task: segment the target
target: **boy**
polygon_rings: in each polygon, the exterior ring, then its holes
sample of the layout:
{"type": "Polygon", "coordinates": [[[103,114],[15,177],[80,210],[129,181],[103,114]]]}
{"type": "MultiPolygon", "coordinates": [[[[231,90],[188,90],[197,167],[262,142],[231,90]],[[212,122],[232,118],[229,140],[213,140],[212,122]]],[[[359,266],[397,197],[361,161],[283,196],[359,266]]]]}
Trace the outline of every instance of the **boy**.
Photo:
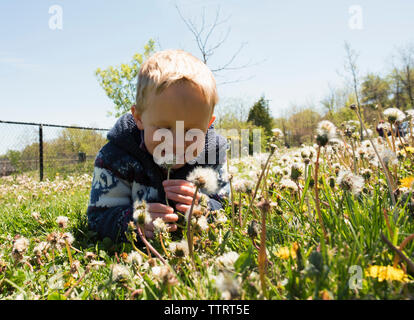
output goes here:
{"type": "MultiPolygon", "coordinates": [[[[196,187],[186,180],[188,173],[198,166],[213,168],[217,173],[219,190],[214,194],[206,195],[209,209],[214,210],[221,208],[221,200],[228,192],[228,181],[226,175],[226,139],[216,134],[212,124],[214,120],[213,112],[218,99],[215,80],[211,72],[205,64],[190,54],[181,50],[166,50],[154,54],[140,68],[137,85],[136,102],[131,108],[131,112],[120,117],[107,136],[109,142],[101,148],[96,158],[89,204],[87,212],[89,227],[98,233],[99,237],[108,237],[115,241],[126,241],[125,233],[129,222],[133,220],[133,204],[145,200],[152,221],[159,217],[169,224],[169,231],[177,230],[175,223],[179,218],[174,210],[184,213],[189,209],[196,187]],[[168,150],[159,149],[168,139],[176,160],[167,178],[167,170],[157,164],[160,157],[167,157],[168,150]],[[185,135],[181,131],[190,129],[202,134],[201,149],[199,141],[178,141],[185,135]],[[164,133],[164,141],[159,137],[164,133]]],[[[153,222],[145,226],[146,237],[153,237],[153,222]]]]}

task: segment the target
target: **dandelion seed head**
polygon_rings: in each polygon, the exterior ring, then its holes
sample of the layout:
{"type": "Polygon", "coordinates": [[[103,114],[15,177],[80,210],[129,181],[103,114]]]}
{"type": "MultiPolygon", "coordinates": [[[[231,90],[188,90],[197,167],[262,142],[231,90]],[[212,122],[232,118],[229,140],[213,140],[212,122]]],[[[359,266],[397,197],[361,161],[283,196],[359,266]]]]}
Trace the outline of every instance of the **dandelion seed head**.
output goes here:
{"type": "Polygon", "coordinates": [[[147,210],[147,206],[145,204],[145,208],[139,208],[133,212],[133,219],[135,223],[141,226],[148,224],[150,224],[152,220],[150,215],[147,210]]]}
{"type": "Polygon", "coordinates": [[[112,271],[112,281],[117,282],[123,282],[127,281],[130,276],[130,274],[128,268],[123,265],[119,264],[114,264],[111,269],[112,271]]]}
{"type": "Polygon", "coordinates": [[[217,261],[217,263],[225,268],[230,270],[234,269],[234,264],[239,257],[239,255],[237,252],[231,251],[230,251],[218,257],[216,261],[217,261]]]}
{"type": "Polygon", "coordinates": [[[400,122],[402,122],[405,118],[406,117],[405,113],[397,108],[388,108],[383,111],[383,113],[384,115],[391,124],[392,124],[397,121],[400,122]]]}
{"type": "Polygon", "coordinates": [[[298,191],[298,187],[295,182],[288,178],[284,178],[280,181],[279,186],[280,184],[280,189],[287,189],[291,191],[296,192],[298,191]]]}
{"type": "Polygon", "coordinates": [[[48,242],[44,241],[38,244],[33,248],[33,252],[37,257],[41,257],[44,253],[46,251],[47,251],[49,245],[48,242]]]}
{"type": "Polygon", "coordinates": [[[196,167],[192,172],[191,171],[187,177],[187,181],[194,183],[195,186],[205,191],[205,193],[209,194],[213,194],[218,188],[218,181],[217,183],[218,177],[217,172],[211,168],[196,167]]]}
{"type": "Polygon", "coordinates": [[[40,218],[40,213],[38,212],[32,212],[31,215],[35,220],[39,220],[40,218]]]}
{"type": "Polygon", "coordinates": [[[318,146],[324,146],[332,139],[336,137],[336,129],[335,125],[331,122],[327,120],[323,120],[318,123],[316,131],[317,133],[317,138],[316,138],[318,146]]]}
{"type": "Polygon", "coordinates": [[[138,265],[138,266],[142,264],[143,260],[141,254],[135,251],[133,251],[129,253],[127,258],[126,261],[128,263],[132,265],[138,265]]]}
{"type": "Polygon", "coordinates": [[[62,234],[61,238],[65,241],[70,245],[73,243],[74,239],[73,235],[69,232],[66,232],[62,234]]]}
{"type": "Polygon", "coordinates": [[[364,180],[362,177],[355,175],[350,171],[346,170],[342,171],[338,174],[337,183],[340,187],[342,189],[345,191],[349,191],[356,195],[360,193],[362,191],[364,184],[364,180]]]}
{"type": "Polygon", "coordinates": [[[162,218],[158,217],[153,222],[154,229],[155,233],[160,233],[164,234],[168,232],[168,227],[167,225],[162,218]]]}
{"type": "Polygon", "coordinates": [[[240,296],[241,284],[241,278],[239,277],[234,277],[228,272],[223,273],[223,272],[218,275],[219,276],[214,276],[215,284],[217,288],[220,292],[222,298],[228,300],[236,298],[240,296]]]}
{"type": "Polygon", "coordinates": [[[236,193],[237,192],[248,193],[252,192],[252,191],[255,186],[255,184],[253,180],[245,179],[235,179],[232,185],[236,193]]]}
{"type": "Polygon", "coordinates": [[[60,228],[65,229],[67,226],[69,220],[68,217],[64,216],[58,216],[56,220],[56,221],[60,228]]]}
{"type": "Polygon", "coordinates": [[[396,155],[392,150],[388,149],[384,149],[380,151],[379,154],[382,160],[386,166],[392,165],[396,165],[398,164],[398,160],[396,155]]]}
{"type": "Polygon", "coordinates": [[[273,135],[276,139],[281,138],[283,137],[283,133],[282,130],[279,129],[279,128],[276,128],[272,129],[272,131],[273,135]]]}
{"type": "Polygon", "coordinates": [[[179,242],[174,242],[170,243],[169,249],[175,256],[179,257],[183,257],[187,255],[188,255],[189,251],[188,244],[186,240],[184,239],[179,242]]]}
{"type": "Polygon", "coordinates": [[[24,237],[20,237],[14,241],[13,248],[13,252],[19,253],[20,254],[24,254],[26,251],[29,245],[29,240],[24,237]]]}
{"type": "Polygon", "coordinates": [[[200,229],[205,232],[206,231],[209,229],[209,225],[208,224],[207,219],[204,215],[200,216],[197,220],[197,224],[200,229]]]}

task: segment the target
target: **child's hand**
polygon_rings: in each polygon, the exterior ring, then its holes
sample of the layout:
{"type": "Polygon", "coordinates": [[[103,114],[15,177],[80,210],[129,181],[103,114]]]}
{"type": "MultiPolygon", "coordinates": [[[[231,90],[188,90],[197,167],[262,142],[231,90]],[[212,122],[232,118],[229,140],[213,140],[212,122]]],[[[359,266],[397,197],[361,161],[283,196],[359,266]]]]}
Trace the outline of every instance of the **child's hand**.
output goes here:
{"type": "MultiPolygon", "coordinates": [[[[174,213],[174,209],[173,208],[160,203],[148,203],[148,211],[151,217],[152,221],[153,221],[158,218],[164,219],[162,220],[167,223],[170,222],[174,222],[178,220],[178,215],[174,213]]],[[[151,222],[150,224],[146,224],[144,229],[146,237],[151,238],[152,238],[154,234],[153,231],[153,223],[151,222]]],[[[175,224],[171,224],[169,228],[169,232],[177,230],[177,226],[175,224]]]]}
{"type": "MultiPolygon", "coordinates": [[[[172,179],[163,181],[163,185],[168,199],[170,199],[177,202],[176,209],[181,212],[186,212],[191,206],[192,201],[196,188],[194,184],[185,180],[175,179],[172,179]]],[[[200,194],[198,192],[196,200],[197,204],[200,198],[200,194]]]]}

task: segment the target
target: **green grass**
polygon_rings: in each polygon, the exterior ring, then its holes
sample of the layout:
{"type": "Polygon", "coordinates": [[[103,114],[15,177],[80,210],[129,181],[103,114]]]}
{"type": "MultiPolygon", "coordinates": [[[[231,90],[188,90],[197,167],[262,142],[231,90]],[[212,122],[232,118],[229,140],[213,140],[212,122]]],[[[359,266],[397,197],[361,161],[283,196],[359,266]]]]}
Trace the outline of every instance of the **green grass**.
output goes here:
{"type": "MultiPolygon", "coordinates": [[[[242,204],[244,227],[239,227],[237,216],[233,220],[231,205],[225,205],[224,211],[228,221],[223,224],[211,223],[208,231],[196,233],[194,268],[189,257],[171,257],[166,259],[176,274],[168,273],[168,277],[158,278],[153,266],[162,266],[157,259],[145,260],[139,265],[131,264],[124,258],[135,250],[130,243],[115,244],[107,238],[99,242],[95,233],[88,230],[86,212],[89,197],[91,177],[76,175],[71,180],[70,175],[40,184],[34,179],[12,180],[0,179],[0,252],[0,299],[191,299],[219,299],[223,297],[238,299],[414,299],[413,276],[408,272],[409,281],[404,283],[396,280],[381,281],[377,278],[369,277],[365,273],[371,265],[389,266],[393,264],[394,254],[380,238],[381,232],[397,246],[409,235],[414,233],[413,214],[401,196],[397,197],[397,206],[392,208],[383,175],[378,170],[364,185],[364,191],[357,196],[340,188],[336,182],[332,187],[327,181],[330,176],[336,176],[329,165],[321,163],[319,189],[322,216],[328,235],[328,242],[324,240],[315,210],[315,193],[309,173],[306,181],[301,177],[301,195],[283,188],[279,184],[281,177],[277,172],[271,172],[267,178],[267,190],[259,189],[258,196],[267,195],[274,205],[266,218],[266,245],[268,261],[265,278],[267,291],[262,293],[258,265],[258,251],[246,229],[255,217],[247,210],[252,194],[243,193],[242,204]],[[61,232],[55,219],[59,216],[69,217],[69,223],[65,231],[70,232],[75,239],[70,250],[73,261],[79,261],[78,268],[71,268],[68,250],[48,250],[47,255],[42,255],[40,263],[32,250],[40,241],[46,241],[51,232],[61,232]],[[26,263],[14,259],[12,253],[15,236],[26,237],[30,243],[24,255],[26,263]],[[114,264],[125,266],[128,273],[122,282],[112,278],[112,270],[114,264]],[[238,252],[238,258],[226,266],[220,265],[218,257],[230,251],[238,252]],[[280,248],[297,246],[297,251],[285,259],[280,256],[280,248]],[[363,286],[353,290],[350,286],[356,273],[359,269],[363,286]],[[86,255],[87,251],[96,254],[93,260],[103,262],[102,266],[93,268],[86,255]],[[384,211],[389,215],[391,231],[386,226],[384,211]],[[32,217],[32,212],[39,212],[40,222],[32,217]],[[220,276],[229,276],[227,284],[220,280],[220,276]]],[[[261,165],[254,158],[235,164],[238,169],[236,176],[243,177],[249,170],[249,164],[259,173],[261,165]]],[[[413,176],[411,158],[400,159],[399,177],[413,176]]],[[[414,254],[414,245],[412,241],[402,250],[411,260],[414,254]]],[[[151,242],[159,252],[163,252],[158,238],[151,242]]],[[[275,167],[282,155],[276,154],[270,168],[275,167]]],[[[255,239],[255,244],[260,245],[260,232],[255,239]]],[[[260,216],[256,199],[253,207],[260,216]]],[[[165,239],[167,248],[171,239],[165,239]]],[[[146,253],[146,248],[139,249],[146,253]]]]}

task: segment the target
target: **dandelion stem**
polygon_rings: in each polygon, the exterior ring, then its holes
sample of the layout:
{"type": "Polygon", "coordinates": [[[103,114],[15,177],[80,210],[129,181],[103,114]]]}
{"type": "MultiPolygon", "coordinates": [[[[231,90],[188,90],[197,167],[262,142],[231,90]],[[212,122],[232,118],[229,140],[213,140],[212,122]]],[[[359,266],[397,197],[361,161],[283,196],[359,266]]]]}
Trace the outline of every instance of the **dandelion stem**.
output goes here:
{"type": "Polygon", "coordinates": [[[234,198],[232,182],[233,177],[232,176],[229,178],[230,190],[230,194],[231,200],[230,198],[231,204],[232,213],[231,226],[233,232],[234,230],[234,225],[235,215],[234,198]]]}
{"type": "Polygon", "coordinates": [[[354,173],[356,176],[357,172],[357,163],[355,153],[355,148],[354,144],[352,140],[352,137],[351,140],[351,144],[353,155],[353,165],[354,173]]]}
{"type": "MultiPolygon", "coordinates": [[[[399,247],[400,250],[403,250],[406,245],[412,240],[414,239],[414,234],[410,234],[412,235],[407,236],[401,243],[399,247]]],[[[400,259],[399,255],[396,255],[394,259],[394,265],[392,266],[396,267],[400,259]]]]}
{"type": "Polygon", "coordinates": [[[263,168],[258,180],[256,184],[255,190],[252,197],[250,204],[249,203],[248,213],[252,211],[253,215],[254,213],[255,218],[258,218],[255,212],[251,210],[255,198],[262,178],[264,174],[264,172],[275,150],[276,149],[271,149],[271,151],[263,168]]]}
{"type": "Polygon", "coordinates": [[[187,220],[187,239],[189,251],[189,254],[192,260],[192,261],[194,265],[193,246],[193,239],[191,231],[191,220],[195,202],[197,197],[197,195],[199,188],[197,185],[195,190],[191,205],[187,220]]]}
{"type": "Polygon", "coordinates": [[[265,275],[266,271],[266,259],[267,261],[266,254],[266,210],[262,210],[261,221],[261,230],[260,243],[258,260],[259,270],[259,274],[261,283],[262,291],[264,296],[267,297],[266,283],[266,279],[265,275]]]}
{"type": "Polygon", "coordinates": [[[242,228],[243,225],[242,220],[242,195],[240,191],[239,193],[239,219],[240,227],[242,228]]]}
{"type": "MultiPolygon", "coordinates": [[[[167,182],[170,178],[170,172],[171,168],[172,167],[168,166],[167,173],[167,182]]],[[[167,194],[165,194],[166,205],[169,206],[168,197],[167,199],[167,194]]]]}
{"type": "MultiPolygon", "coordinates": [[[[148,241],[145,236],[143,231],[141,228],[141,226],[138,226],[137,230],[139,235],[141,239],[144,243],[149,251],[150,251],[165,265],[167,265],[167,263],[158,252],[148,241]]],[[[150,257],[150,254],[149,255],[150,257]]]]}
{"type": "Polygon", "coordinates": [[[393,234],[390,224],[387,212],[386,213],[386,209],[385,208],[383,212],[386,224],[387,227],[391,237],[393,237],[393,234]]]}
{"type": "Polygon", "coordinates": [[[164,252],[167,257],[168,258],[169,258],[169,254],[166,249],[164,245],[162,233],[159,233],[160,241],[162,248],[164,252]]]}
{"type": "Polygon", "coordinates": [[[381,233],[381,237],[382,241],[386,243],[390,249],[392,249],[400,258],[406,262],[409,269],[413,272],[414,272],[414,264],[402,251],[397,248],[381,233]]]}
{"type": "Polygon", "coordinates": [[[68,297],[75,287],[85,278],[86,274],[90,271],[90,267],[88,266],[87,266],[84,273],[83,274],[74,285],[67,290],[64,295],[66,297],[68,297]]]}
{"type": "Polygon", "coordinates": [[[315,179],[314,177],[315,200],[316,208],[320,225],[321,225],[322,230],[326,241],[328,241],[328,237],[326,232],[321,213],[320,208],[319,198],[318,181],[319,162],[320,152],[321,146],[318,146],[316,163],[315,164],[315,179]]]}
{"type": "Polygon", "coordinates": [[[70,267],[71,265],[72,267],[73,261],[71,253],[69,246],[69,245],[66,239],[65,238],[65,243],[68,254],[69,259],[70,263],[70,267]]]}

